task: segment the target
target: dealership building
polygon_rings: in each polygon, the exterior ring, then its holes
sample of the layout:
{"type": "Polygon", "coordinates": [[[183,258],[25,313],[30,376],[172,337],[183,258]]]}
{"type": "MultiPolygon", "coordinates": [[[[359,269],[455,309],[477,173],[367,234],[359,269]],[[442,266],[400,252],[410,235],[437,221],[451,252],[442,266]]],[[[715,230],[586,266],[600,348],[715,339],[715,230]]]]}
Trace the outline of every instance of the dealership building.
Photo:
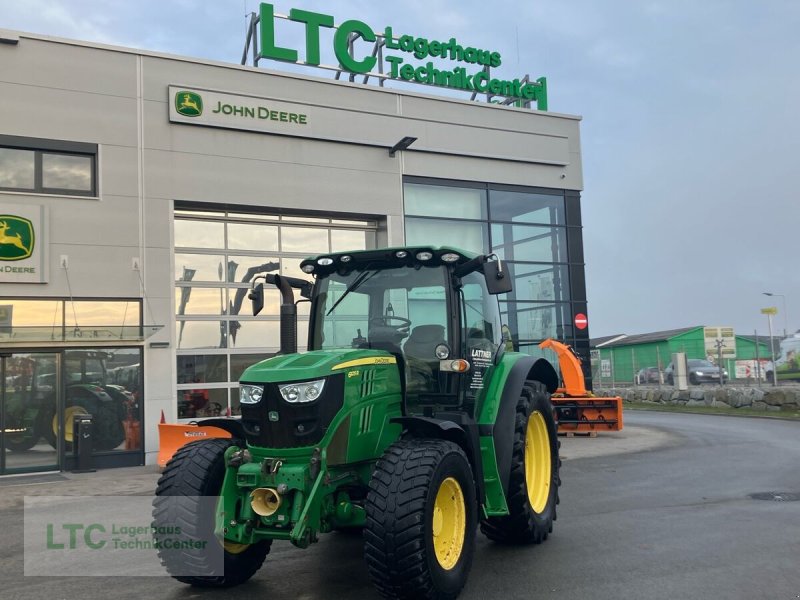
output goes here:
{"type": "MultiPolygon", "coordinates": [[[[499,298],[511,345],[525,353],[544,355],[537,343],[551,336],[569,344],[590,363],[580,201],[582,186],[579,117],[522,107],[437,95],[436,88],[395,88],[205,60],[0,30],[0,386],[0,475],[24,471],[72,468],[72,416],[88,411],[93,413],[95,466],[104,467],[153,463],[158,446],[157,424],[163,414],[169,422],[238,413],[238,378],[246,367],[278,351],[280,294],[268,290],[264,312],[253,318],[246,292],[256,274],[273,273],[309,278],[298,267],[303,257],[330,252],[407,245],[451,245],[473,252],[494,253],[509,264],[515,291],[499,298]]],[[[307,330],[308,304],[299,304],[298,336],[302,341],[307,330]]]]}

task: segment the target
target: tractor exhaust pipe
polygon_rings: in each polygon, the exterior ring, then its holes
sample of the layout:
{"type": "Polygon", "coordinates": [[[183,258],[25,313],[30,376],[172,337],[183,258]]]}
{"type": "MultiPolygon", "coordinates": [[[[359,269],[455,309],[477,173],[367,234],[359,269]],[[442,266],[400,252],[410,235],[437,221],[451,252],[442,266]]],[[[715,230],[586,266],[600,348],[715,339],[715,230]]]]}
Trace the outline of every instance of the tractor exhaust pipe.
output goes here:
{"type": "Polygon", "coordinates": [[[256,488],[250,495],[252,509],[257,514],[264,517],[268,517],[274,514],[280,507],[282,500],[277,491],[273,488],[256,488]]]}
{"type": "Polygon", "coordinates": [[[291,285],[287,279],[279,275],[274,275],[274,282],[280,291],[282,300],[280,307],[280,355],[292,354],[297,352],[297,308],[294,302],[294,294],[291,285]]]}

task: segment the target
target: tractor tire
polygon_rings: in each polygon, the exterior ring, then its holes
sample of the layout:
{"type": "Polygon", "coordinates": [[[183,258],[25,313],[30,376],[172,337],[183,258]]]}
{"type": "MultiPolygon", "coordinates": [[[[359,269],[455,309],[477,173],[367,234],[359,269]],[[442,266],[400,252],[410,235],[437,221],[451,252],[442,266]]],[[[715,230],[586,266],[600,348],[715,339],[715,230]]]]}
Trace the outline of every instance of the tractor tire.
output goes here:
{"type": "Polygon", "coordinates": [[[447,600],[456,598],[465,584],[472,564],[477,526],[477,508],[476,489],[470,464],[462,449],[453,442],[436,439],[403,439],[390,446],[377,463],[370,482],[366,503],[367,516],[364,531],[364,552],[369,574],[378,591],[387,599],[426,599],[447,600]]]}
{"type": "MultiPolygon", "coordinates": [[[[156,497],[153,502],[153,526],[156,531],[180,527],[180,541],[206,540],[213,536],[215,518],[213,502],[200,502],[200,496],[219,496],[225,473],[224,454],[228,447],[237,444],[233,439],[208,439],[193,442],[181,447],[167,464],[165,469],[157,484],[156,497]],[[169,501],[169,496],[183,496],[180,502],[169,501]]],[[[185,550],[158,551],[159,556],[168,573],[179,581],[195,586],[218,588],[235,586],[249,580],[262,565],[271,548],[271,539],[246,546],[225,543],[223,550],[224,570],[222,575],[185,575],[188,568],[194,573],[213,572],[209,557],[201,551],[189,549],[185,550]]]]}
{"type": "Polygon", "coordinates": [[[546,540],[553,528],[553,522],[557,519],[556,506],[559,501],[560,470],[561,462],[559,454],[560,442],[557,437],[557,430],[549,393],[542,383],[535,381],[526,381],[517,404],[512,460],[506,499],[509,511],[507,516],[485,518],[481,522],[481,531],[490,539],[497,542],[513,544],[537,544],[546,540]]]}

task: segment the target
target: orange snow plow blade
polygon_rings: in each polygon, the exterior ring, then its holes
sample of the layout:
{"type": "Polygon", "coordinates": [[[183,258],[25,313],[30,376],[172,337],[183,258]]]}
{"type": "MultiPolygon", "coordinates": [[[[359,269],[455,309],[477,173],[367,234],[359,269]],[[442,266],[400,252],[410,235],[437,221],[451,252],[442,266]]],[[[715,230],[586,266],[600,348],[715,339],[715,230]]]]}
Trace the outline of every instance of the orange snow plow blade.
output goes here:
{"type": "Polygon", "coordinates": [[[580,359],[576,356],[571,347],[552,339],[547,339],[538,346],[543,349],[550,349],[557,354],[564,385],[553,394],[552,401],[558,425],[558,433],[588,433],[593,434],[599,431],[620,431],[623,427],[623,414],[622,397],[596,397],[586,390],[580,359]]]}
{"type": "Polygon", "coordinates": [[[203,426],[201,427],[196,424],[177,424],[159,423],[158,427],[159,431],[159,450],[157,460],[158,467],[164,469],[167,463],[179,448],[188,443],[199,439],[222,438],[232,438],[231,433],[223,429],[212,426],[203,426]]]}

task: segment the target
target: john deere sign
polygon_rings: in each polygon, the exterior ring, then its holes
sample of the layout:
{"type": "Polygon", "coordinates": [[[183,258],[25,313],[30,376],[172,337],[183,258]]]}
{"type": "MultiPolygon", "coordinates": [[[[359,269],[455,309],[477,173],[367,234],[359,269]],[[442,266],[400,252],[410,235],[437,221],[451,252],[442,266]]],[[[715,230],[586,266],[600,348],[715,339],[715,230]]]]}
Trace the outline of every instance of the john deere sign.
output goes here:
{"type": "Polygon", "coordinates": [[[272,4],[260,3],[260,58],[264,58],[313,66],[321,66],[321,52],[320,33],[322,28],[334,29],[332,49],[342,70],[355,74],[372,74],[378,61],[378,52],[366,52],[357,57],[351,40],[358,39],[373,43],[382,36],[387,51],[392,52],[382,57],[388,65],[385,75],[391,79],[501,96],[511,99],[535,101],[539,110],[547,110],[547,91],[546,80],[543,76],[532,83],[519,78],[511,80],[490,77],[490,68],[501,67],[502,59],[500,52],[477,47],[462,45],[454,36],[446,40],[434,40],[410,34],[396,35],[391,26],[386,26],[380,35],[367,23],[356,19],[346,20],[335,27],[332,15],[296,9],[290,9],[288,19],[303,25],[305,32],[305,55],[302,61],[297,49],[279,45],[276,38],[274,9],[272,4]],[[427,58],[448,61],[439,69],[431,59],[423,63],[427,58]]]}
{"type": "Polygon", "coordinates": [[[203,103],[202,98],[198,93],[182,90],[174,94],[175,107],[176,111],[182,115],[189,117],[196,117],[202,115],[203,111],[203,103]]]}
{"type": "Polygon", "coordinates": [[[0,204],[0,282],[15,282],[38,283],[46,281],[46,265],[44,261],[45,254],[42,250],[44,211],[43,207],[35,205],[20,205],[0,204]]]}

